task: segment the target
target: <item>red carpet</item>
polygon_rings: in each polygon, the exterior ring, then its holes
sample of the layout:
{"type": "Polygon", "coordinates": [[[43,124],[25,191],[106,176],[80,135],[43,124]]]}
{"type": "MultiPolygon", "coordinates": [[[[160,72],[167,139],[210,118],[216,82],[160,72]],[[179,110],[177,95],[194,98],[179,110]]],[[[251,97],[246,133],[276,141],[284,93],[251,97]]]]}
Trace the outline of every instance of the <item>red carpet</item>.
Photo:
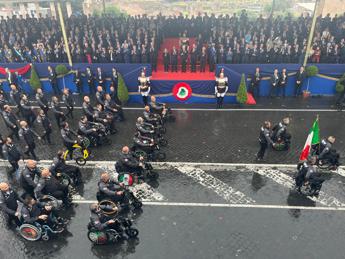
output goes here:
{"type": "MultiPolygon", "coordinates": [[[[188,58],[187,67],[187,72],[182,74],[181,69],[181,62],[179,57],[178,64],[178,72],[164,72],[163,57],[163,52],[166,47],[170,54],[174,45],[178,51],[180,51],[179,38],[168,38],[163,41],[160,47],[158,54],[157,61],[157,72],[152,71],[152,80],[215,80],[215,72],[209,72],[209,68],[206,64],[206,72],[198,72],[194,73],[190,72],[190,61],[188,58]]],[[[195,38],[189,38],[190,50],[195,42],[195,38]]],[[[199,66],[197,66],[197,71],[199,70],[199,66]]]]}

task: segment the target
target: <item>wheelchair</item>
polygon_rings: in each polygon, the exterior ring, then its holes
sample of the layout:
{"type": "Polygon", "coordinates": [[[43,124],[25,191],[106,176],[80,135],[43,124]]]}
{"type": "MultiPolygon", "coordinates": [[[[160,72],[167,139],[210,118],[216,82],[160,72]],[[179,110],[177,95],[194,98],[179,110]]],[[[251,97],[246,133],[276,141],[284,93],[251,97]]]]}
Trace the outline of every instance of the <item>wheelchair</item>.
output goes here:
{"type": "Polygon", "coordinates": [[[148,180],[151,181],[155,181],[159,178],[159,174],[155,171],[154,171],[152,166],[151,164],[144,161],[143,160],[144,166],[144,168],[139,172],[134,173],[128,168],[121,168],[119,164],[116,161],[115,166],[115,170],[118,175],[118,181],[123,183],[128,186],[131,186],[140,182],[140,181],[144,181],[144,182],[148,180]]]}
{"type": "MultiPolygon", "coordinates": [[[[91,152],[88,148],[90,145],[90,140],[86,137],[80,137],[78,143],[73,145],[73,154],[72,156],[75,160],[77,164],[81,166],[85,165],[88,159],[90,158],[91,152]]],[[[64,154],[64,159],[66,160],[69,153],[69,152],[67,149],[64,154]]]]}
{"type": "Polygon", "coordinates": [[[96,195],[98,201],[100,205],[107,204],[118,204],[120,208],[128,208],[133,210],[137,210],[141,208],[143,204],[142,203],[134,194],[133,192],[129,190],[128,186],[125,186],[122,190],[124,194],[124,202],[116,202],[112,200],[112,198],[106,195],[105,195],[98,191],[96,195]]]}
{"type": "Polygon", "coordinates": [[[160,148],[158,144],[155,144],[154,146],[146,148],[142,147],[138,145],[134,144],[131,149],[131,150],[136,158],[137,157],[139,160],[139,157],[143,157],[145,161],[164,161],[166,158],[166,153],[162,151],[160,151],[160,148]]]}
{"type": "Polygon", "coordinates": [[[64,228],[59,229],[57,230],[53,230],[50,226],[43,224],[36,223],[34,224],[22,224],[19,229],[19,233],[25,240],[32,241],[36,241],[42,239],[43,241],[47,241],[49,240],[51,235],[54,234],[59,234],[63,232],[64,228]]]}

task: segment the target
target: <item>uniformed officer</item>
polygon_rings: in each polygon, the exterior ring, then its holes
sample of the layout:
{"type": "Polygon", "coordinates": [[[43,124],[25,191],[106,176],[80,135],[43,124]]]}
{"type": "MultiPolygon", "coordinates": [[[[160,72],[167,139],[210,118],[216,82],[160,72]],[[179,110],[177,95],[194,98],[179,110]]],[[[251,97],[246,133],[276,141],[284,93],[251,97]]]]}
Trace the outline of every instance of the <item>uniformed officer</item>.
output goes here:
{"type": "Polygon", "coordinates": [[[261,78],[260,68],[258,67],[257,67],[254,74],[253,75],[251,79],[250,93],[254,96],[252,97],[256,97],[260,95],[260,91],[259,86],[260,86],[261,78]]]}
{"type": "Polygon", "coordinates": [[[4,112],[3,110],[2,115],[6,125],[10,131],[11,132],[9,136],[10,136],[12,139],[14,135],[19,141],[19,137],[18,133],[19,129],[18,124],[19,120],[15,114],[13,113],[11,108],[9,105],[5,105],[4,108],[4,112]]]}
{"type": "Polygon", "coordinates": [[[44,168],[41,172],[41,176],[39,181],[34,190],[34,192],[36,199],[40,199],[46,195],[50,195],[54,197],[59,200],[62,200],[65,205],[69,204],[68,193],[68,187],[61,184],[51,173],[48,168],[44,168]]]}
{"type": "Polygon", "coordinates": [[[145,76],[145,71],[144,69],[141,73],[140,77],[138,77],[138,90],[139,92],[142,96],[144,105],[146,106],[148,103],[148,96],[150,92],[150,78],[145,76]]]}
{"type": "Polygon", "coordinates": [[[170,55],[166,47],[163,52],[163,58],[164,68],[164,72],[168,72],[169,71],[170,59],[170,55]]]}
{"type": "Polygon", "coordinates": [[[191,72],[196,72],[197,57],[197,49],[195,44],[193,44],[193,46],[190,56],[191,60],[190,58],[191,68],[191,72]]]}
{"type": "Polygon", "coordinates": [[[55,72],[51,66],[48,66],[48,78],[50,82],[55,95],[59,97],[60,91],[58,87],[57,81],[57,77],[55,72]]]}
{"type": "Polygon", "coordinates": [[[173,49],[171,54],[171,58],[172,72],[177,72],[178,70],[178,53],[175,46],[173,46],[173,49]]]}
{"type": "Polygon", "coordinates": [[[41,88],[37,88],[35,98],[39,106],[44,112],[47,115],[49,108],[48,101],[43,92],[41,88]]]}
{"type": "Polygon", "coordinates": [[[103,108],[104,106],[105,92],[103,90],[102,86],[97,86],[96,96],[96,100],[97,104],[101,104],[103,108]]]}
{"type": "Polygon", "coordinates": [[[25,119],[30,127],[33,126],[34,121],[36,120],[36,116],[34,112],[34,108],[30,105],[27,97],[24,93],[21,97],[20,106],[20,108],[22,115],[25,119]]]}
{"type": "Polygon", "coordinates": [[[10,188],[9,184],[1,181],[0,186],[0,206],[1,210],[5,213],[7,220],[8,226],[12,226],[11,225],[13,221],[16,225],[20,227],[21,223],[19,219],[20,214],[18,210],[18,202],[22,203],[24,202],[22,198],[17,194],[18,193],[11,188],[10,188]]]}
{"type": "Polygon", "coordinates": [[[135,173],[140,174],[142,171],[144,167],[144,165],[142,161],[144,157],[140,157],[139,160],[131,153],[128,147],[129,146],[124,146],[120,155],[120,158],[117,163],[118,169],[121,171],[135,173]]]}
{"type": "Polygon", "coordinates": [[[222,69],[219,75],[219,77],[216,77],[215,91],[215,95],[217,100],[217,108],[222,108],[223,104],[224,96],[225,96],[227,91],[228,91],[228,78],[224,76],[224,70],[222,69]]]}
{"type": "Polygon", "coordinates": [[[266,150],[269,146],[269,145],[273,145],[273,142],[271,138],[271,122],[267,121],[265,121],[263,126],[261,127],[260,132],[259,138],[260,148],[259,152],[258,152],[256,157],[257,161],[261,161],[264,157],[266,150]]]}
{"type": "Polygon", "coordinates": [[[51,141],[51,137],[50,137],[52,133],[52,124],[49,118],[45,113],[44,110],[41,109],[37,117],[37,122],[42,126],[43,130],[43,135],[41,135],[41,138],[45,140],[48,144],[52,144],[51,141]]]}
{"type": "Polygon", "coordinates": [[[90,94],[93,94],[95,92],[94,83],[94,75],[93,75],[91,70],[89,66],[88,68],[87,66],[85,74],[85,78],[86,78],[89,89],[90,94]]]}
{"type": "Polygon", "coordinates": [[[278,85],[279,81],[279,78],[278,69],[275,69],[273,75],[271,77],[271,82],[270,97],[272,98],[275,90],[276,94],[277,94],[278,85]]]}
{"type": "Polygon", "coordinates": [[[103,87],[105,82],[104,75],[100,67],[98,67],[97,70],[96,74],[97,86],[99,86],[103,87]]]}
{"type": "Polygon", "coordinates": [[[70,90],[67,88],[66,87],[63,91],[62,99],[67,109],[67,113],[66,113],[65,117],[69,117],[73,119],[74,118],[73,115],[74,105],[75,103],[71,94],[70,95],[70,90]]]}
{"type": "Polygon", "coordinates": [[[34,151],[36,147],[35,141],[35,139],[36,137],[39,141],[41,138],[35,131],[30,128],[29,127],[26,121],[21,121],[20,124],[19,136],[25,144],[26,152],[25,150],[24,154],[29,155],[30,152],[35,160],[39,160],[38,159],[34,151]]]}
{"type": "Polygon", "coordinates": [[[84,96],[83,101],[82,107],[83,109],[84,115],[87,117],[88,121],[93,121],[94,109],[91,104],[90,102],[90,98],[88,96],[84,96]]]}
{"type": "Polygon", "coordinates": [[[61,105],[59,101],[58,97],[54,96],[52,98],[51,106],[53,113],[55,117],[58,128],[61,128],[61,123],[66,120],[66,117],[64,113],[61,105]]]}
{"type": "Polygon", "coordinates": [[[11,84],[10,87],[11,88],[10,93],[10,97],[12,102],[18,109],[16,113],[17,114],[19,114],[20,110],[20,103],[21,97],[21,93],[18,89],[14,84],[11,84]]]}
{"type": "Polygon", "coordinates": [[[25,193],[30,195],[33,196],[34,194],[34,190],[37,184],[36,185],[35,179],[36,175],[38,178],[40,175],[40,171],[37,167],[37,162],[33,160],[27,160],[26,165],[22,171],[21,170],[20,180],[20,184],[23,189],[24,189],[25,193]]]}
{"type": "Polygon", "coordinates": [[[69,128],[69,124],[67,122],[63,122],[62,125],[60,132],[63,142],[65,146],[69,152],[69,156],[71,160],[73,157],[73,149],[74,151],[73,145],[78,143],[77,139],[76,139],[78,136],[78,134],[69,128]]]}
{"type": "Polygon", "coordinates": [[[123,111],[122,107],[115,102],[111,97],[110,94],[105,94],[105,98],[104,105],[105,103],[104,107],[106,112],[110,112],[111,113],[115,116],[116,116],[118,121],[123,121],[125,120],[123,111]]]}
{"type": "Polygon", "coordinates": [[[188,52],[185,45],[183,45],[180,53],[181,61],[182,68],[181,70],[182,72],[186,72],[187,67],[188,53],[188,52]]]}
{"type": "Polygon", "coordinates": [[[5,160],[6,158],[11,165],[12,167],[12,173],[16,172],[19,168],[18,161],[21,159],[23,159],[23,155],[20,151],[14,143],[13,145],[12,139],[9,137],[8,136],[5,140],[4,144],[2,147],[2,153],[5,160]]]}
{"type": "Polygon", "coordinates": [[[124,192],[121,190],[123,185],[124,184],[120,183],[114,179],[111,179],[110,175],[106,172],[101,173],[100,181],[98,183],[98,189],[101,197],[104,198],[108,198],[112,200],[113,201],[121,203],[127,203],[128,201],[124,195],[124,192]]]}

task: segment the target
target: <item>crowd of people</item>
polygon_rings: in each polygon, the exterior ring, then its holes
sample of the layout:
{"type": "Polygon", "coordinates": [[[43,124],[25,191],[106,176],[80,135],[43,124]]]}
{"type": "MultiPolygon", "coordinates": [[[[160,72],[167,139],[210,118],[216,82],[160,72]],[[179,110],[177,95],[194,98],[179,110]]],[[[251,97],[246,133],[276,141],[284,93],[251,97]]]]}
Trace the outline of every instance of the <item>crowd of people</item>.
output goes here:
{"type": "MultiPolygon", "coordinates": [[[[210,65],[210,71],[214,70],[214,64],[221,63],[235,64],[240,63],[302,63],[305,55],[308,33],[311,23],[311,16],[302,14],[299,18],[277,16],[265,18],[261,15],[255,19],[250,19],[244,10],[240,15],[222,15],[218,16],[205,14],[191,17],[181,15],[168,17],[161,15],[155,17],[141,16],[121,16],[117,17],[107,16],[72,16],[65,19],[69,47],[71,51],[73,62],[104,63],[151,63],[154,71],[157,67],[158,50],[164,38],[179,37],[183,40],[180,45],[172,49],[167,49],[164,58],[167,71],[170,64],[172,72],[176,68],[175,61],[179,60],[202,65],[207,61],[210,65]],[[189,38],[195,38],[195,43],[189,45],[189,38]]],[[[25,62],[67,62],[67,56],[58,20],[54,17],[45,17],[33,18],[28,15],[24,17],[0,18],[0,63],[25,62]]],[[[328,16],[318,18],[309,61],[316,63],[345,63],[345,15],[332,17],[328,16]]]]}
{"type": "MultiPolygon", "coordinates": [[[[51,234],[61,233],[64,229],[66,221],[60,217],[54,202],[61,200],[66,210],[71,204],[71,189],[81,185],[83,181],[80,167],[67,163],[68,160],[77,160],[78,153],[75,152],[86,138],[89,144],[82,148],[97,147],[109,144],[106,140],[109,136],[117,133],[116,124],[125,120],[124,112],[117,97],[104,91],[101,84],[96,87],[95,102],[92,106],[89,96],[83,96],[82,115],[75,130],[69,127],[75,117],[74,110],[74,98],[66,88],[49,99],[46,93],[39,87],[36,91],[35,100],[39,108],[35,107],[29,102],[26,94],[22,92],[15,84],[11,84],[10,98],[0,91],[0,105],[1,115],[9,134],[5,136],[4,131],[0,137],[1,150],[2,157],[8,161],[11,166],[9,173],[9,178],[14,185],[4,182],[0,182],[0,208],[4,211],[9,224],[14,224],[25,239],[34,240],[36,234],[29,237],[25,235],[25,228],[42,232],[42,238],[47,238],[51,234]],[[53,145],[51,134],[60,135],[64,148],[58,151],[50,167],[39,168],[39,158],[35,152],[37,141],[44,141],[44,145],[53,145]],[[24,167],[20,168],[19,161],[26,159],[24,167]],[[56,127],[53,127],[52,117],[56,122],[56,127]],[[23,204],[22,208],[17,206],[23,204]]],[[[124,146],[121,151],[118,161],[114,162],[117,176],[127,174],[136,181],[156,180],[158,175],[153,171],[149,161],[164,159],[165,155],[158,146],[165,146],[167,142],[163,135],[166,130],[164,125],[165,121],[173,121],[173,116],[165,104],[158,103],[154,96],[147,96],[143,115],[136,120],[136,130],[131,148],[124,146]]],[[[119,234],[122,238],[125,232],[129,237],[135,237],[139,232],[131,226],[130,221],[118,213],[127,210],[131,204],[136,209],[141,208],[141,202],[126,188],[121,177],[115,178],[107,172],[103,172],[100,178],[97,197],[100,203],[90,205],[91,215],[88,227],[91,241],[97,243],[97,240],[91,240],[93,231],[117,231],[113,241],[118,241],[119,234]],[[114,205],[111,209],[115,215],[110,219],[102,209],[107,210],[100,205],[104,200],[114,205]]]]}

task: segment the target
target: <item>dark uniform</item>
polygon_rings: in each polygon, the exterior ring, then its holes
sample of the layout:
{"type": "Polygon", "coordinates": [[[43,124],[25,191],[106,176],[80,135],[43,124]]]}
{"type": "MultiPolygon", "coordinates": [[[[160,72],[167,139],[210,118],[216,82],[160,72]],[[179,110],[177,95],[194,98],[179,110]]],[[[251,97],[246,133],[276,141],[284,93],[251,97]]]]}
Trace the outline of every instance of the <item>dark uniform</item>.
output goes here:
{"type": "Polygon", "coordinates": [[[18,109],[17,114],[19,113],[20,109],[20,108],[21,92],[16,89],[17,90],[13,90],[11,89],[10,93],[10,97],[13,103],[18,109]]]}
{"type": "Polygon", "coordinates": [[[45,97],[43,93],[36,93],[35,97],[37,102],[39,106],[44,112],[47,115],[49,108],[48,101],[46,97],[45,97]]]}
{"type": "Polygon", "coordinates": [[[116,164],[117,166],[117,170],[121,172],[141,173],[142,172],[142,168],[139,164],[139,162],[137,158],[133,156],[133,155],[130,151],[128,154],[122,153],[120,154],[120,158],[116,164]]]}
{"type": "Polygon", "coordinates": [[[12,171],[15,172],[19,169],[18,161],[23,157],[22,153],[20,152],[16,145],[12,144],[4,144],[2,147],[2,153],[4,158],[8,160],[12,167],[12,171]]]}
{"type": "Polygon", "coordinates": [[[104,85],[105,81],[104,76],[102,72],[103,71],[97,71],[96,74],[97,86],[101,86],[104,87],[104,85]]]}
{"type": "Polygon", "coordinates": [[[62,99],[67,109],[67,112],[65,116],[68,117],[72,118],[73,119],[74,101],[72,95],[68,93],[69,94],[65,94],[65,92],[62,97],[62,99]]]}
{"type": "Polygon", "coordinates": [[[279,83],[279,95],[278,93],[279,97],[282,91],[283,97],[285,97],[286,93],[286,86],[288,81],[288,77],[287,73],[282,73],[280,74],[279,83]]]}
{"type": "Polygon", "coordinates": [[[25,142],[26,146],[26,150],[24,153],[24,154],[29,155],[29,153],[31,153],[34,159],[37,160],[38,160],[34,150],[35,150],[36,146],[35,141],[35,137],[39,139],[39,135],[34,131],[28,127],[26,128],[21,128],[19,131],[19,135],[21,139],[25,142]]]}
{"type": "Polygon", "coordinates": [[[96,100],[97,104],[101,104],[102,106],[103,107],[104,107],[104,103],[105,105],[104,100],[105,99],[104,96],[105,94],[103,90],[101,91],[97,91],[96,94],[96,100]]]}
{"type": "Polygon", "coordinates": [[[50,173],[51,172],[55,177],[57,173],[61,173],[62,172],[70,176],[73,180],[75,185],[78,185],[81,181],[81,173],[79,167],[71,165],[66,164],[66,162],[62,157],[58,156],[56,157],[54,157],[53,162],[49,169],[50,173]]]}
{"type": "Polygon", "coordinates": [[[104,107],[105,111],[110,113],[112,114],[116,117],[118,121],[124,121],[124,115],[122,107],[120,105],[116,104],[116,102],[112,100],[105,100],[104,103],[105,103],[104,107]]]}
{"type": "Polygon", "coordinates": [[[93,120],[94,109],[91,104],[92,103],[89,103],[83,102],[82,106],[83,110],[85,116],[87,117],[88,121],[92,122],[93,120]]]}
{"type": "Polygon", "coordinates": [[[36,184],[34,180],[36,175],[38,178],[40,175],[40,171],[36,166],[34,169],[30,169],[26,166],[21,172],[20,178],[20,182],[21,186],[24,190],[26,194],[28,194],[33,197],[34,197],[34,190],[37,184],[36,184]]]}
{"type": "Polygon", "coordinates": [[[20,102],[20,107],[22,115],[25,119],[30,127],[31,126],[32,126],[35,120],[36,120],[36,116],[33,110],[32,106],[29,105],[29,101],[27,100],[22,99],[20,102]]]}
{"type": "Polygon", "coordinates": [[[299,70],[296,75],[295,91],[295,95],[296,97],[300,95],[301,95],[302,91],[302,87],[304,79],[305,81],[306,76],[306,72],[304,71],[301,73],[299,70]]]}
{"type": "Polygon", "coordinates": [[[205,72],[206,67],[206,63],[207,59],[206,52],[202,52],[200,58],[200,72],[205,72]]]}
{"type": "Polygon", "coordinates": [[[251,83],[250,92],[253,96],[254,97],[260,96],[260,90],[259,88],[261,80],[261,76],[260,72],[256,72],[255,75],[254,73],[251,79],[251,83]]]}
{"type": "Polygon", "coordinates": [[[53,102],[55,101],[51,102],[51,104],[52,110],[56,120],[57,125],[60,129],[61,126],[61,123],[66,120],[66,118],[64,114],[60,103],[58,102],[53,102]]]}
{"type": "Polygon", "coordinates": [[[177,72],[178,70],[178,54],[176,50],[173,50],[171,56],[171,57],[172,72],[177,72]]]}
{"type": "Polygon", "coordinates": [[[182,72],[186,72],[187,67],[188,53],[186,50],[182,50],[180,53],[181,58],[182,72]]]}
{"type": "Polygon", "coordinates": [[[48,78],[50,82],[55,95],[58,96],[59,96],[60,92],[59,88],[57,84],[57,78],[56,74],[53,69],[49,72],[48,78]]]}
{"type": "Polygon", "coordinates": [[[77,133],[72,130],[64,128],[61,128],[60,132],[63,140],[63,142],[65,146],[69,152],[70,159],[72,159],[73,155],[73,146],[76,142],[76,140],[74,138],[78,136],[77,133]]]}
{"type": "Polygon", "coordinates": [[[89,89],[90,94],[96,93],[95,92],[94,81],[94,77],[91,71],[91,70],[87,71],[85,73],[85,78],[86,78],[89,89]]]}
{"type": "Polygon", "coordinates": [[[101,201],[102,200],[107,198],[112,200],[113,201],[122,203],[126,201],[125,197],[122,193],[122,195],[119,195],[116,193],[122,189],[117,181],[111,179],[106,183],[102,181],[98,182],[98,188],[101,201]]]}
{"type": "Polygon", "coordinates": [[[74,80],[76,87],[76,91],[77,93],[81,93],[82,91],[82,81],[81,74],[78,69],[77,71],[76,69],[74,80]]]}
{"type": "Polygon", "coordinates": [[[273,95],[274,92],[275,90],[277,95],[277,91],[279,82],[279,75],[277,74],[275,75],[274,73],[271,77],[271,82],[270,95],[269,93],[270,97],[273,97],[273,95]]]}
{"type": "Polygon", "coordinates": [[[196,49],[193,49],[191,53],[191,58],[190,63],[191,61],[191,72],[196,72],[197,57],[197,53],[196,49]]]}
{"type": "Polygon", "coordinates": [[[271,135],[271,133],[269,129],[262,127],[261,126],[259,138],[260,148],[259,152],[257,154],[257,159],[259,159],[260,160],[264,158],[265,152],[269,145],[272,144],[273,144],[273,142],[270,135],[271,135]]]}
{"type": "Polygon", "coordinates": [[[50,195],[54,197],[59,200],[61,200],[66,204],[69,202],[68,197],[68,187],[61,184],[60,183],[52,174],[51,176],[47,177],[41,177],[39,181],[34,190],[34,192],[36,199],[38,199],[42,198],[42,196],[46,195],[50,195]]]}
{"type": "Polygon", "coordinates": [[[23,203],[23,199],[18,195],[16,191],[15,191],[10,188],[8,191],[4,192],[5,191],[0,191],[0,206],[1,210],[6,213],[5,214],[7,219],[8,225],[11,225],[13,220],[17,226],[18,226],[22,225],[19,219],[15,214],[17,212],[18,206],[18,202],[19,202],[23,203]]]}
{"type": "Polygon", "coordinates": [[[163,53],[163,58],[164,68],[164,72],[168,72],[169,71],[170,57],[169,53],[168,52],[164,52],[166,53],[163,53]]]}
{"type": "Polygon", "coordinates": [[[17,124],[18,120],[18,119],[14,113],[12,112],[3,111],[2,114],[4,120],[6,125],[9,129],[11,132],[9,136],[10,136],[12,139],[14,135],[19,141],[19,137],[18,133],[19,129],[17,124]]]}
{"type": "Polygon", "coordinates": [[[37,122],[42,125],[43,131],[43,135],[40,137],[45,140],[46,140],[48,144],[51,144],[51,139],[50,135],[52,134],[52,125],[50,120],[48,116],[44,115],[45,116],[40,116],[40,114],[37,118],[37,122]]]}

